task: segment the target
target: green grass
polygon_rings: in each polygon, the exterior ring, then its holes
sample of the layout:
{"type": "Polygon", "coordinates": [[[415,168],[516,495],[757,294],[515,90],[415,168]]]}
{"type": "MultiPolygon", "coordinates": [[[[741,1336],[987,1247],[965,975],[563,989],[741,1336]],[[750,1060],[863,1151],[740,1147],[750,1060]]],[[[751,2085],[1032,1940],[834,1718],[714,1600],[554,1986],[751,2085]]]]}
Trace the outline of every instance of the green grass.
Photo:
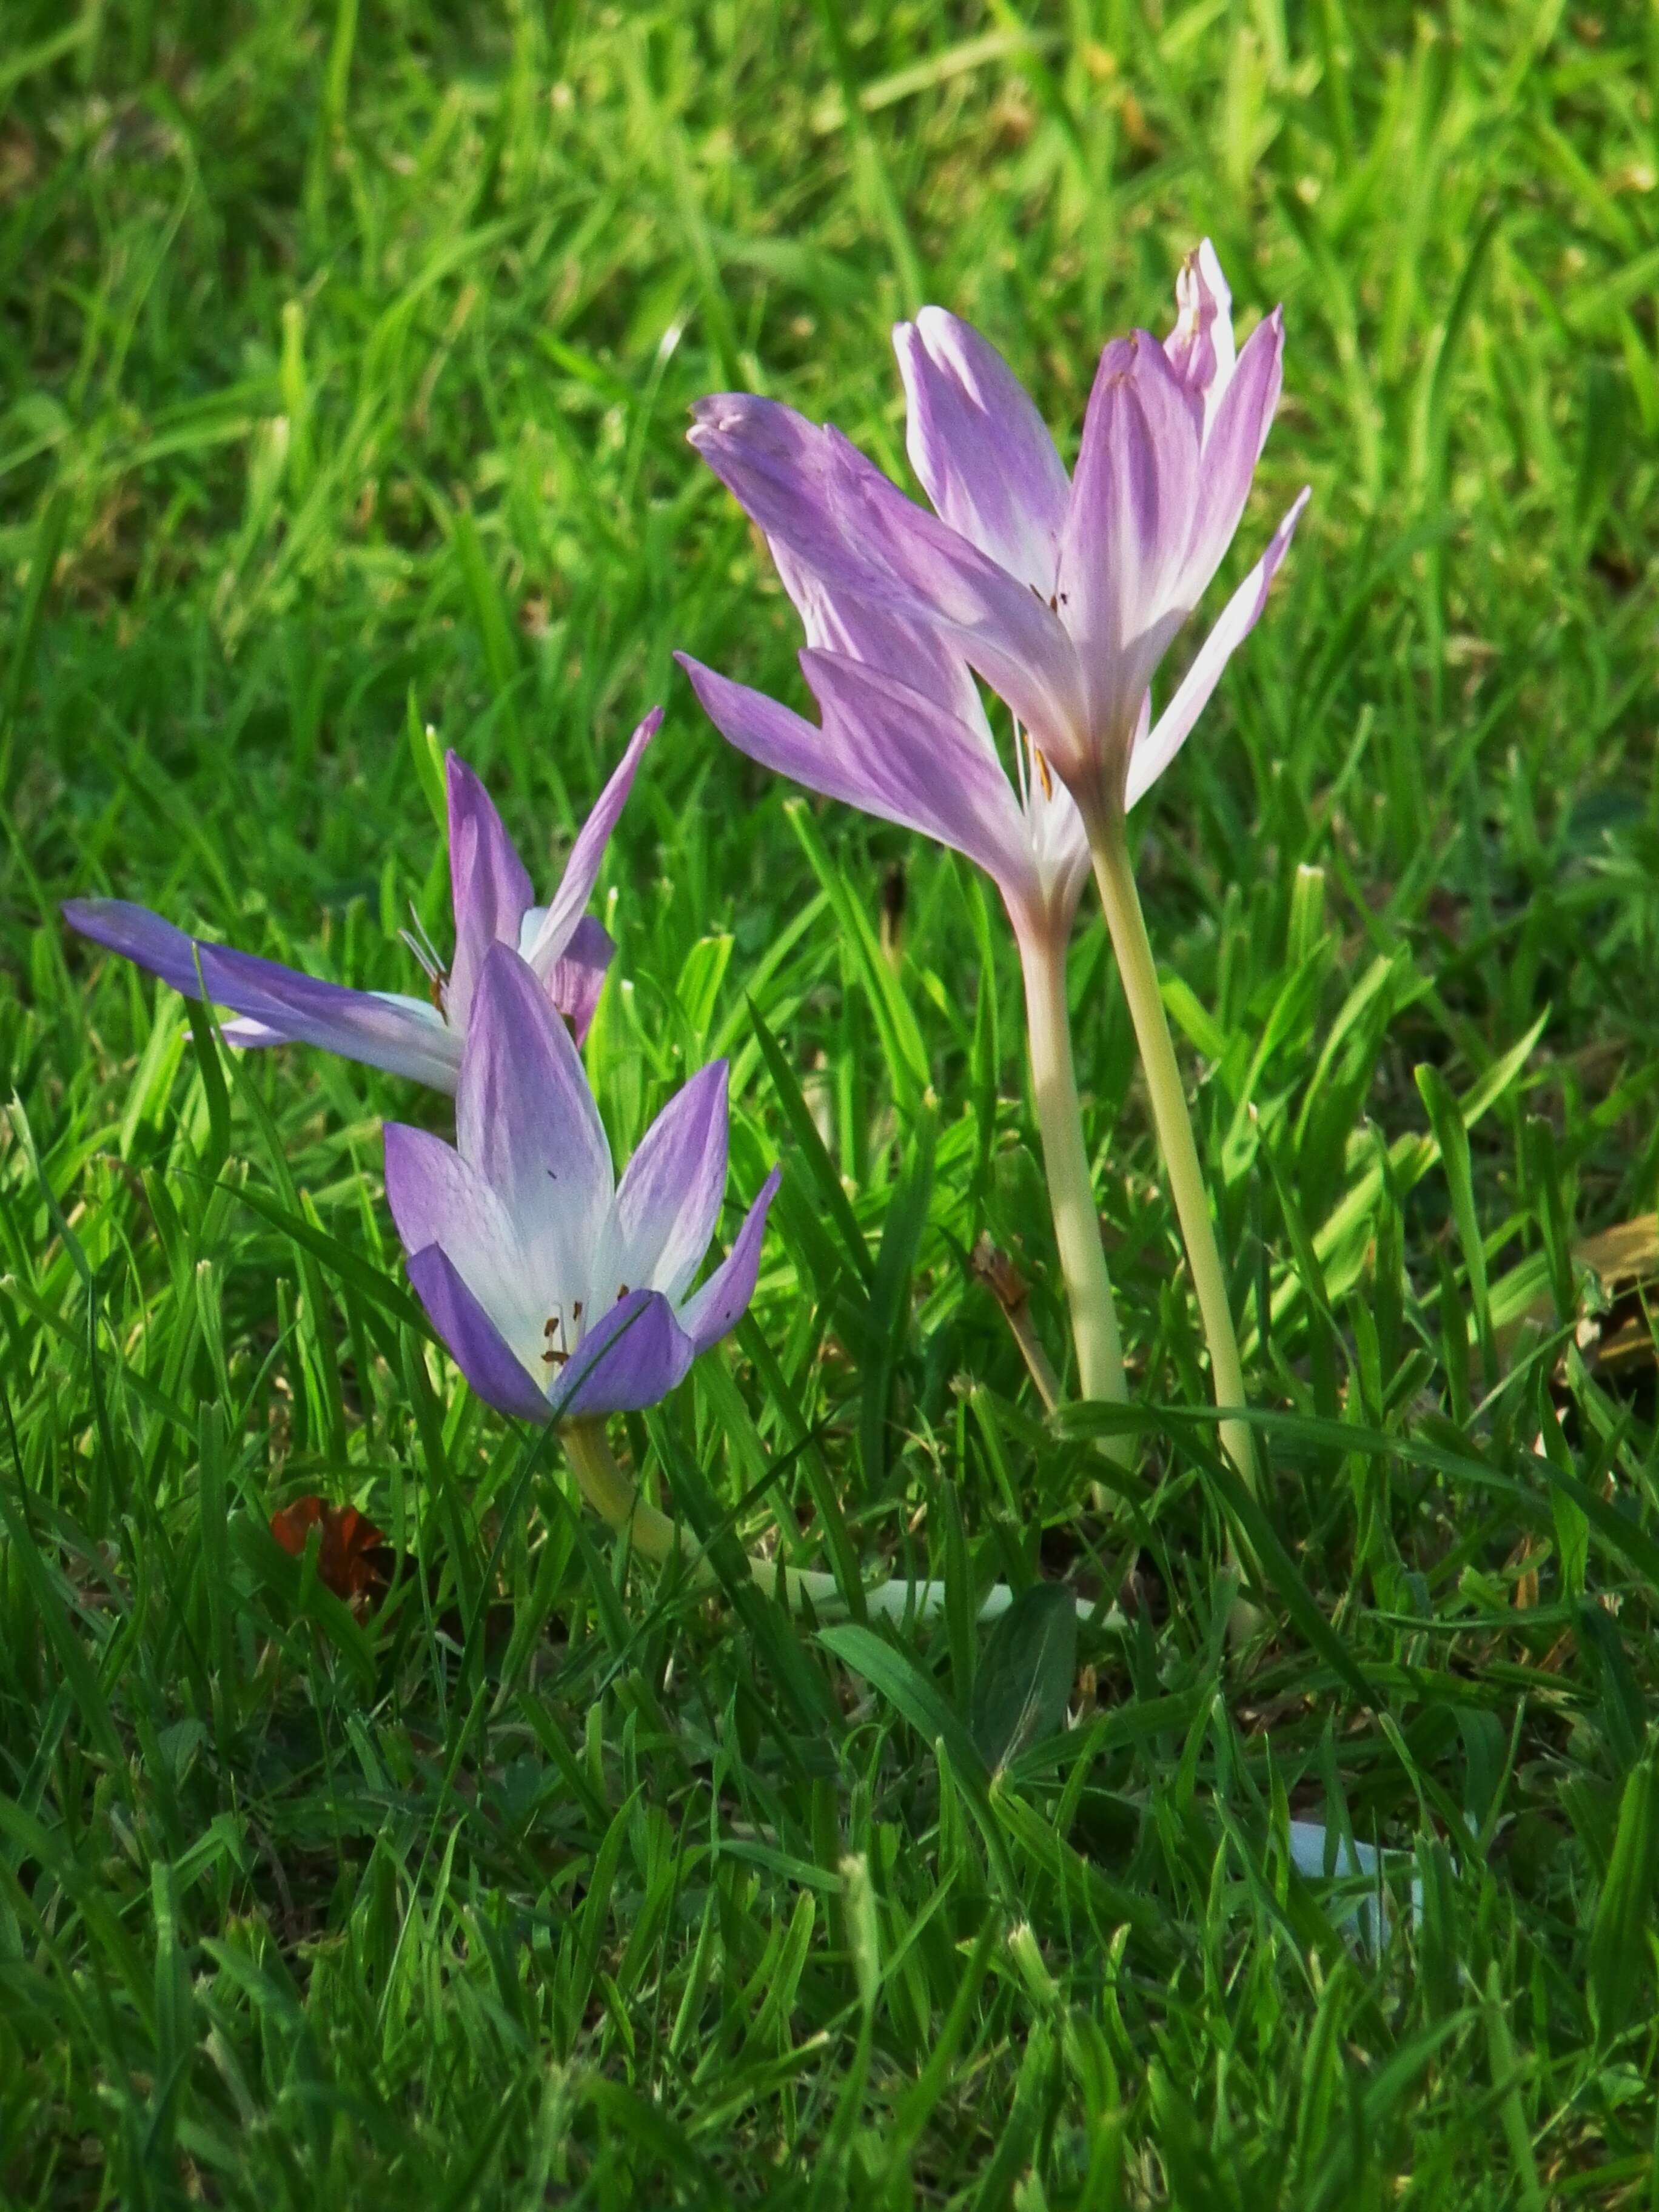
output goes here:
{"type": "Polygon", "coordinates": [[[1574,1239],[1651,1209],[1659,1177],[1659,793],[1653,767],[1659,352],[1659,21],[1650,8],[1220,0],[977,9],[13,0],[0,47],[0,2199],[19,2206],[1535,2207],[1657,2203],[1654,1705],[1659,1458],[1652,1361],[1575,1347],[1574,1239]],[[1141,877],[1249,1337],[1272,1472],[1262,1521],[1265,1629],[1231,1649],[1225,1478],[1216,1458],[1195,1319],[1133,1066],[1132,1040],[1091,903],[1073,954],[1079,1066],[1139,1399],[1153,1415],[1139,1475],[1113,1516],[1090,1509],[1087,1440],[1045,1427],[966,1253],[981,1227],[1018,1249],[1052,1351],[1065,1343],[1022,1086],[1017,971],[969,872],[931,847],[792,796],[720,746],[670,659],[674,646],[797,696],[787,607],[721,490],[683,442],[685,410],[711,388],[742,385],[834,418],[890,468],[902,466],[887,326],[939,299],[975,319],[1074,436],[1099,342],[1134,320],[1162,325],[1179,255],[1212,233],[1247,318],[1283,299],[1286,396],[1237,556],[1306,478],[1315,500],[1266,618],[1139,824],[1141,877]],[[66,938],[54,902],[98,890],[380,988],[409,987],[396,930],[410,900],[437,927],[442,857],[404,732],[412,711],[489,779],[545,878],[633,720],[663,698],[669,717],[623,819],[606,874],[620,985],[591,1058],[620,1146],[690,1066],[734,1056],[732,1220],[781,1156],[787,1180],[752,1322],[627,1441],[694,1523],[754,1538],[781,1523],[804,1563],[841,1556],[1139,1593],[1128,1633],[1083,1632],[1072,1724],[992,1777],[1000,1712],[1022,1663],[963,1626],[884,1636],[790,1623],[753,1592],[725,1605],[653,1579],[565,1503],[556,1462],[471,1401],[412,1326],[380,1194],[377,1125],[405,1087],[300,1050],[230,1065],[173,996],[66,938]],[[264,1534],[296,1496],[355,1503],[405,1556],[392,1596],[362,1626],[264,1534]],[[1286,1811],[1395,1848],[1394,1935],[1379,1956],[1340,1932],[1341,1902],[1286,1871],[1286,1811]],[[934,1102],[921,1097],[879,978],[837,921],[902,867],[899,980],[934,1102]],[[858,1243],[813,1181],[748,1004],[804,1089],[848,1196],[858,1243]]]}

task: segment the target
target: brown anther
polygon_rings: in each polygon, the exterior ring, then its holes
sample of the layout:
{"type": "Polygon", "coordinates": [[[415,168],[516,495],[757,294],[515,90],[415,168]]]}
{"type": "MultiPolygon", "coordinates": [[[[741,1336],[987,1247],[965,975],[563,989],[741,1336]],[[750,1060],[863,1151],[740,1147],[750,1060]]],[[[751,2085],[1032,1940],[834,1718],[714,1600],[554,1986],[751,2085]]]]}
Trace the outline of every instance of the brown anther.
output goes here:
{"type": "Polygon", "coordinates": [[[1034,763],[1042,786],[1045,799],[1052,800],[1054,791],[1051,773],[1042,750],[1033,744],[1031,750],[1034,763]]]}

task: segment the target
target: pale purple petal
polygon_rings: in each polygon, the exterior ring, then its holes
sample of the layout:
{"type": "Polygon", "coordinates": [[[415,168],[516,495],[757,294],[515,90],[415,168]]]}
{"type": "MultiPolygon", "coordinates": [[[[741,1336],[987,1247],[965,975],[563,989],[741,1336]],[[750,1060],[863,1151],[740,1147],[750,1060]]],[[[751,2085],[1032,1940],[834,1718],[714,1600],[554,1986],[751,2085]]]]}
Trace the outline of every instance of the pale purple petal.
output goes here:
{"type": "Polygon", "coordinates": [[[1201,429],[1211,420],[1233,374],[1236,355],[1231,314],[1231,295],[1211,242],[1206,237],[1183,263],[1176,282],[1177,321],[1164,343],[1164,350],[1194,410],[1194,418],[1201,429]]]}
{"type": "Polygon", "coordinates": [[[637,1410],[658,1402],[683,1379],[697,1350],[679,1323],[669,1302],[659,1291],[636,1289],[613,1306],[589,1331],[562,1370],[553,1395],[556,1418],[592,1418],[610,1413],[637,1410]]]}
{"type": "Polygon", "coordinates": [[[698,1353],[728,1333],[746,1310],[754,1292],[768,1209],[781,1180],[781,1170],[774,1166],[746,1216],[727,1257],[682,1307],[680,1320],[698,1353]]]}
{"type": "Polygon", "coordinates": [[[579,1046],[585,1041],[601,993],[606,971],[617,949],[608,933],[596,919],[585,915],[580,917],[562,954],[553,962],[542,980],[553,1005],[570,1021],[579,1046]]]}
{"type": "Polygon", "coordinates": [[[1067,476],[1042,416],[999,352],[969,325],[939,307],[924,307],[914,322],[896,325],[892,337],[908,404],[907,452],[939,516],[1002,568],[1048,599],[1054,589],[1069,490],[1067,476]]]}
{"type": "Polygon", "coordinates": [[[770,540],[791,545],[814,572],[833,580],[855,584],[860,564],[855,550],[845,542],[835,516],[829,483],[831,457],[828,433],[787,405],[747,394],[727,393],[710,396],[694,405],[689,441],[770,540]]]}
{"type": "Polygon", "coordinates": [[[808,646],[842,655],[896,678],[958,719],[994,759],[996,748],[973,674],[961,654],[927,625],[848,589],[826,583],[780,540],[769,545],[780,578],[802,619],[808,646]]]}
{"type": "Polygon", "coordinates": [[[1124,798],[1125,809],[1133,805],[1173,760],[1216,685],[1229,658],[1255,623],[1265,605],[1271,580],[1287,548],[1310,494],[1305,487],[1279,526],[1262,556],[1228,602],[1155,726],[1137,743],[1130,763],[1124,798]]]}
{"type": "Polygon", "coordinates": [[[505,1339],[527,1358],[537,1357],[542,1347],[545,1319],[532,1267],[512,1217],[479,1170],[435,1134],[406,1125],[389,1122],[383,1132],[385,1179],[388,1206],[406,1254],[414,1255],[433,1245],[441,1245],[505,1339]]]}
{"type": "Polygon", "coordinates": [[[641,754],[661,725],[662,709],[654,707],[637,725],[620,761],[608,780],[574,842],[562,878],[535,940],[525,955],[542,976],[566,953],[593,889],[608,840],[628,797],[641,754]]]}
{"type": "Polygon", "coordinates": [[[226,1042],[239,1049],[262,1048],[289,1041],[284,1033],[264,1024],[247,1018],[235,1017],[220,1023],[220,1034],[226,1042]]]}
{"type": "Polygon", "coordinates": [[[969,728],[896,680],[839,655],[807,651],[801,663],[825,715],[822,729],[759,692],[732,682],[683,654],[678,655],[709,717],[732,744],[764,765],[822,793],[900,826],[918,830],[969,854],[1015,898],[1028,895],[1033,879],[1030,848],[1017,801],[1005,772],[969,728]]]}
{"type": "Polygon", "coordinates": [[[609,1147],[571,1034],[526,963],[508,946],[491,946],[481,968],[463,1054],[456,1114],[459,1151],[493,1188],[521,1237],[537,1281],[577,1288],[585,1282],[611,1206],[613,1187],[609,1147]]]}
{"type": "MultiPolygon", "coordinates": [[[[200,946],[201,973],[211,999],[248,1017],[282,1041],[307,1043],[394,1074],[421,1081],[447,1093],[455,1090],[459,1064],[459,1042],[433,1008],[405,997],[361,991],[313,978],[283,965],[227,946],[200,946]]],[[[234,1043],[248,1041],[232,1033],[234,1043]]]]}
{"type": "Polygon", "coordinates": [[[1282,379],[1282,314],[1277,310],[1251,333],[1239,356],[1236,371],[1214,413],[1204,448],[1182,574],[1182,596],[1194,605],[1218,567],[1237,530],[1279,398],[1282,379]]]}
{"type": "Polygon", "coordinates": [[[654,1289],[678,1303],[703,1258],[719,1213],[726,1182],[728,1133],[727,1064],[722,1058],[708,1065],[688,1080],[646,1131],[619,1183],[615,1200],[618,1264],[630,1284],[654,1289]]]}
{"type": "Polygon", "coordinates": [[[60,908],[65,920],[79,934],[145,969],[187,997],[200,1000],[203,988],[197,975],[195,939],[149,909],[126,901],[99,898],[68,900],[60,908]]]}
{"type": "Polygon", "coordinates": [[[1056,763],[1079,757],[1086,738],[1084,684],[1076,652],[1058,613],[1033,590],[987,558],[963,538],[898,491],[842,438],[830,431],[834,465],[830,482],[842,539],[860,548],[864,568],[850,586],[906,617],[943,633],[1000,696],[1056,763]]]}
{"type": "Polygon", "coordinates": [[[1039,895],[1038,912],[1056,941],[1066,942],[1091,862],[1088,838],[1080,811],[1066,785],[1056,776],[1051,776],[1046,787],[1035,764],[1027,799],[1026,817],[1039,895]]]}
{"type": "Polygon", "coordinates": [[[1158,341],[1140,331],[1103,350],[1085,416],[1060,564],[1060,611],[1082,663],[1090,708],[1092,763],[1105,775],[1121,775],[1140,702],[1159,659],[1190,608],[1176,597],[1190,533],[1198,474],[1199,435],[1179,381],[1158,341]]]}
{"type": "Polygon", "coordinates": [[[223,1024],[225,1041],[240,1048],[306,1042],[453,1093],[459,1067],[459,1042],[447,1035],[439,1015],[418,1002],[323,982],[276,963],[196,939],[141,906],[115,900],[66,901],[62,911],[76,931],[155,974],[186,996],[199,1000],[204,987],[213,1003],[231,1007],[242,1018],[223,1024]]]}
{"type": "Polygon", "coordinates": [[[840,655],[808,650],[800,655],[801,666],[823,715],[823,741],[866,794],[859,803],[887,818],[914,826],[976,860],[1012,897],[1024,896],[1032,881],[1030,846],[1024,815],[1006,770],[974,731],[916,687],[840,655]]]}
{"type": "Polygon", "coordinates": [[[451,750],[446,756],[449,859],[456,939],[446,996],[447,1012],[454,1029],[464,1034],[473,988],[486,951],[494,943],[519,944],[521,918],[534,899],[531,881],[480,779],[451,750]]]}
{"type": "Polygon", "coordinates": [[[409,1256],[405,1268],[434,1327],[472,1389],[482,1400],[506,1413],[544,1425],[554,1417],[549,1400],[511,1349],[444,1251],[434,1244],[409,1256]]]}
{"type": "Polygon", "coordinates": [[[698,406],[690,440],[776,547],[786,547],[839,599],[845,592],[946,637],[1006,700],[1018,716],[1039,732],[1052,757],[1066,750],[1081,728],[1082,692],[1074,656],[1060,623],[1046,601],[981,553],[964,538],[906,497],[834,428],[821,429],[779,404],[728,393],[698,406]]]}
{"type": "MultiPolygon", "coordinates": [[[[61,911],[76,932],[150,972],[186,997],[200,1000],[204,984],[196,968],[197,941],[154,912],[130,902],[106,899],[64,901],[61,911]]],[[[221,1024],[225,1041],[240,1048],[263,1048],[289,1041],[288,1031],[251,1018],[236,1018],[221,1024]]],[[[210,953],[214,948],[204,944],[200,950],[210,953]]]]}

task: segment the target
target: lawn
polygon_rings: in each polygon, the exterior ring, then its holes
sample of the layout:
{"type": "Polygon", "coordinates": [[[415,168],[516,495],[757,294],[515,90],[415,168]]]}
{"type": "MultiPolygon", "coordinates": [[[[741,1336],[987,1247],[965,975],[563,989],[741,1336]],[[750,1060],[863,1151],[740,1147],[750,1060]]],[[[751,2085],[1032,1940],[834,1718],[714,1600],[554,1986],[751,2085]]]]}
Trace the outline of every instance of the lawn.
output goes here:
{"type": "Polygon", "coordinates": [[[0,2201],[20,2207],[884,2207],[1475,2208],[1659,2204],[1655,1887],[1659,1870],[1659,1409],[1645,1282],[1659,1277],[1659,799],[1654,750],[1659,491],[1659,15],[1552,0],[1073,0],[1050,6],[432,5],[432,0],[10,0],[0,56],[0,2201]],[[1218,1449],[1202,1337],[1116,971],[1091,890],[1070,951],[1070,996],[1094,1178],[1127,1346],[1139,1445],[1121,1474],[1076,1405],[1048,1419],[970,1251],[983,1233],[1014,1256],[1053,1358],[1067,1341],[1024,1059],[1018,964],[984,880],[939,846],[799,793],[721,744],[671,657],[676,648],[803,705],[794,618],[754,533],[684,436],[693,401],[732,388],[790,400],[908,483],[889,325],[930,300],[967,315],[1007,354],[1070,455],[1103,340],[1168,319],[1176,265],[1209,234],[1246,325],[1284,301],[1285,395],[1224,582],[1237,579],[1304,482],[1314,495],[1267,611],[1173,769],[1131,818],[1139,879],[1219,1230],[1267,1478],[1252,1510],[1218,1449]],[[236,1055],[178,994],[64,931],[63,897],[140,899],[187,928],[376,990],[420,988],[399,928],[449,927],[428,728],[486,777],[541,886],[651,704],[666,708],[610,849],[596,906],[619,946],[586,1060],[619,1154],[690,1071],[729,1054],[733,1118],[726,1242],[774,1159],[784,1166],[750,1314],[662,1405],[613,1425],[658,1501],[710,1546],[722,1586],[633,1558],[574,1498],[557,1446],[480,1404],[420,1320],[382,1196],[380,1122],[447,1114],[411,1085],[302,1048],[236,1055]],[[836,1574],[932,1574],[953,1594],[931,1621],[794,1616],[743,1577],[742,1546],[836,1574]],[[1040,1599],[987,1632],[972,1595],[998,1580],[1100,1598],[1073,1652],[1040,1599]],[[310,1498],[364,1517],[290,1553],[310,1498]],[[1323,1865],[1297,1871],[1290,1822],[1325,1824],[1323,1865]]]}

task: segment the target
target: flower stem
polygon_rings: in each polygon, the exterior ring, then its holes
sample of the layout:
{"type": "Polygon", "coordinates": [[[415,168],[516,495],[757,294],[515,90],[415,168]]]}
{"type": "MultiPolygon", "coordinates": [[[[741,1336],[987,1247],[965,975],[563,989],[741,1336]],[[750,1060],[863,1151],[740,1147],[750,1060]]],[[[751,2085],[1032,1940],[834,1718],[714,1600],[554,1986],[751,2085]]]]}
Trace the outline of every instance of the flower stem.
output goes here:
{"type": "Polygon", "coordinates": [[[561,1438],[583,1497],[605,1522],[614,1529],[626,1533],[635,1549],[654,1564],[664,1564],[682,1548],[678,1525],[641,1498],[636,1486],[620,1469],[611,1451],[602,1420],[568,1421],[561,1430],[561,1438]]]}
{"type": "MultiPolygon", "coordinates": [[[[1144,1067],[1157,1132],[1190,1266],[1208,1347],[1216,1404],[1222,1408],[1243,1408],[1246,1402],[1243,1376],[1224,1273],[1179,1070],[1131,866],[1121,811],[1091,809],[1088,824],[1094,870],[1144,1067]]],[[[1220,1424],[1223,1444],[1252,1495],[1256,1492],[1255,1464],[1248,1424],[1231,1419],[1220,1424]]]]}
{"type": "MultiPolygon", "coordinates": [[[[683,1540],[679,1526],[640,1498],[637,1488],[617,1465],[600,1419],[567,1422],[560,1435],[584,1498],[610,1527],[628,1535],[635,1550],[657,1565],[684,1549],[695,1579],[708,1585],[715,1581],[709,1562],[683,1540]]],[[[843,1614],[849,1609],[839,1581],[830,1573],[780,1565],[777,1561],[750,1554],[746,1562],[755,1584],[770,1595],[780,1589],[792,1610],[809,1601],[818,1615],[843,1614]]],[[[866,1589],[863,1601],[870,1616],[899,1621],[912,1614],[921,1621],[936,1618],[945,1610],[945,1584],[940,1581],[910,1582],[895,1578],[866,1589]]],[[[1015,1594],[1008,1584],[996,1584],[984,1594],[976,1617],[982,1623],[992,1622],[1010,1608],[1015,1594]]],[[[1115,1605],[1103,1617],[1103,1626],[1122,1626],[1122,1612],[1115,1605]]],[[[1094,1618],[1093,1601],[1079,1598],[1076,1607],[1080,1620],[1094,1618]]]]}
{"type": "MultiPolygon", "coordinates": [[[[1087,1399],[1121,1404],[1127,1399],[1120,1331],[1100,1231],[1088,1157],[1084,1145],[1066,1002],[1064,944],[1051,935],[1022,929],[1019,940],[1027,1013],[1029,1052],[1035,1103],[1057,1245],[1072,1316],[1080,1392],[1087,1399]]],[[[1103,1440],[1110,1456],[1124,1465],[1133,1455],[1131,1439],[1122,1437],[1103,1440]]]]}

